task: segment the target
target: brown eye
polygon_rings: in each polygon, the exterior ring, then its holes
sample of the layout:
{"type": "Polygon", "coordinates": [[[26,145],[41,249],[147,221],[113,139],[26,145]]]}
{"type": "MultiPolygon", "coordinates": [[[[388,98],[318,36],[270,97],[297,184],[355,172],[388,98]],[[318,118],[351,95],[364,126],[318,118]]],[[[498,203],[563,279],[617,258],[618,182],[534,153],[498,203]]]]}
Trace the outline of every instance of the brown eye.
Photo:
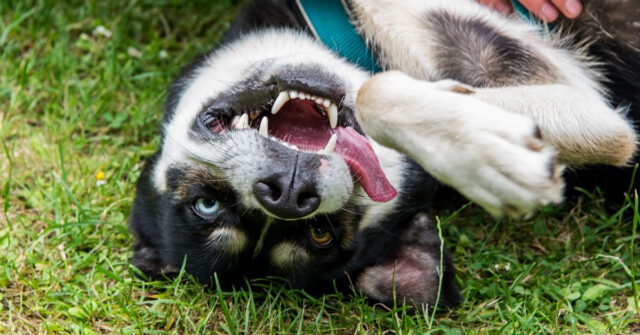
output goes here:
{"type": "Polygon", "coordinates": [[[312,240],[317,244],[321,246],[326,246],[330,244],[333,240],[333,238],[330,232],[321,227],[312,227],[314,226],[310,227],[310,232],[312,240]]]}

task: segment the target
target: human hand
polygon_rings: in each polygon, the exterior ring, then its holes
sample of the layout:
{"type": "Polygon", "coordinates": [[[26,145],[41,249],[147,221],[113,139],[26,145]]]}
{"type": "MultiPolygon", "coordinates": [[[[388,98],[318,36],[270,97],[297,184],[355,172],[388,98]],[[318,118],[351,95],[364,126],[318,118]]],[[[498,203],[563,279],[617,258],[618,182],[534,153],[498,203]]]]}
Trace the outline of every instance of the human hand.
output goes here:
{"type": "MultiPolygon", "coordinates": [[[[560,12],[569,19],[576,18],[581,12],[583,7],[580,0],[518,0],[521,4],[539,18],[547,22],[555,21],[558,17],[560,12]]],[[[509,0],[476,0],[485,5],[489,6],[502,13],[507,14],[513,10],[509,0]]]]}

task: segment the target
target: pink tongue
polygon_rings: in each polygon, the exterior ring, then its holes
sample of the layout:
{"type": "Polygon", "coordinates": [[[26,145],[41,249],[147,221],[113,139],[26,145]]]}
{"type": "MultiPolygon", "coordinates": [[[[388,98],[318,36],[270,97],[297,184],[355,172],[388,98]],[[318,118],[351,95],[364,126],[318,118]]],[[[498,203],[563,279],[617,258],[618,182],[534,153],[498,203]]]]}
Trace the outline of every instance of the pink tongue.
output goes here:
{"type": "Polygon", "coordinates": [[[386,202],[391,200],[398,194],[384,174],[380,166],[376,155],[367,139],[350,127],[337,127],[335,131],[337,138],[336,153],[340,154],[348,165],[352,175],[354,175],[372,200],[379,202],[386,202]]]}
{"type": "Polygon", "coordinates": [[[337,135],[337,143],[335,152],[341,156],[349,166],[351,174],[362,186],[371,199],[378,202],[386,202],[391,200],[398,194],[394,188],[387,179],[380,166],[376,155],[367,139],[350,127],[339,127],[331,129],[326,118],[317,113],[310,102],[295,99],[288,102],[278,114],[269,116],[269,133],[287,142],[295,145],[302,150],[317,151],[324,148],[333,133],[337,135]]]}

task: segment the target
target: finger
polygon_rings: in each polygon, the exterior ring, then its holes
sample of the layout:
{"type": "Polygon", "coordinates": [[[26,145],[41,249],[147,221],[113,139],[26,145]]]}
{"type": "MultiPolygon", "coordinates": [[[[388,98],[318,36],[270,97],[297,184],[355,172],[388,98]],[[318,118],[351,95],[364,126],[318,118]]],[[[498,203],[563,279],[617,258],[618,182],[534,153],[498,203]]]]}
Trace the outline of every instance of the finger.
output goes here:
{"type": "Polygon", "coordinates": [[[559,12],[555,6],[551,2],[544,0],[520,0],[520,3],[534,14],[534,15],[547,22],[551,22],[556,20],[559,16],[559,12]]]}
{"type": "Polygon", "coordinates": [[[580,0],[551,0],[556,7],[568,18],[572,19],[579,16],[583,8],[580,0]]]}
{"type": "Polygon", "coordinates": [[[480,3],[490,7],[501,13],[506,14],[507,14],[511,13],[512,9],[511,5],[510,4],[507,0],[478,0],[480,3]]]}

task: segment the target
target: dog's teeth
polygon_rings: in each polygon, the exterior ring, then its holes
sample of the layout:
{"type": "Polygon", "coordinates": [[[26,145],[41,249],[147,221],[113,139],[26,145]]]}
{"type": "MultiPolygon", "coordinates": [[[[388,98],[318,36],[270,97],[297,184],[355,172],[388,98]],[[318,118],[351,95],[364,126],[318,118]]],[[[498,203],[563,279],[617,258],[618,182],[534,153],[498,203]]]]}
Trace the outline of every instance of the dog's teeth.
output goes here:
{"type": "Polygon", "coordinates": [[[338,116],[338,111],[337,107],[334,103],[330,103],[330,105],[327,110],[327,113],[328,115],[331,128],[336,128],[337,124],[338,116]]]}
{"type": "Polygon", "coordinates": [[[247,114],[245,113],[243,113],[239,118],[233,125],[234,128],[237,129],[242,130],[249,129],[249,118],[247,114]]]}
{"type": "Polygon", "coordinates": [[[289,93],[289,95],[291,99],[295,99],[298,98],[298,92],[294,90],[291,90],[289,93]]]}
{"type": "Polygon", "coordinates": [[[259,128],[259,134],[263,136],[268,137],[268,119],[266,116],[261,119],[261,120],[259,128]]]}
{"type": "Polygon", "coordinates": [[[285,91],[281,91],[283,92],[280,92],[273,105],[271,111],[272,114],[276,114],[284,105],[290,98],[289,92],[285,91]]]}
{"type": "Polygon", "coordinates": [[[329,108],[329,107],[331,103],[332,102],[328,99],[324,99],[322,103],[322,104],[325,108],[329,108]]]}
{"type": "Polygon", "coordinates": [[[249,117],[245,112],[241,118],[242,129],[245,130],[250,129],[249,121],[249,117]]]}
{"type": "Polygon", "coordinates": [[[328,154],[333,153],[336,147],[337,140],[337,136],[336,134],[332,134],[324,149],[322,150],[321,151],[322,154],[328,154]]]}
{"type": "Polygon", "coordinates": [[[315,100],[316,104],[321,105],[323,104],[324,99],[322,98],[317,98],[317,97],[313,100],[315,100]]]}
{"type": "Polygon", "coordinates": [[[238,120],[239,122],[240,117],[241,116],[237,115],[233,117],[231,123],[231,127],[235,129],[236,129],[236,125],[238,125],[238,120]]]}
{"type": "Polygon", "coordinates": [[[314,101],[318,99],[318,97],[314,95],[310,95],[309,98],[314,101]]]}
{"type": "Polygon", "coordinates": [[[306,98],[306,94],[302,92],[299,92],[298,95],[298,99],[303,100],[307,99],[306,98]]]}

